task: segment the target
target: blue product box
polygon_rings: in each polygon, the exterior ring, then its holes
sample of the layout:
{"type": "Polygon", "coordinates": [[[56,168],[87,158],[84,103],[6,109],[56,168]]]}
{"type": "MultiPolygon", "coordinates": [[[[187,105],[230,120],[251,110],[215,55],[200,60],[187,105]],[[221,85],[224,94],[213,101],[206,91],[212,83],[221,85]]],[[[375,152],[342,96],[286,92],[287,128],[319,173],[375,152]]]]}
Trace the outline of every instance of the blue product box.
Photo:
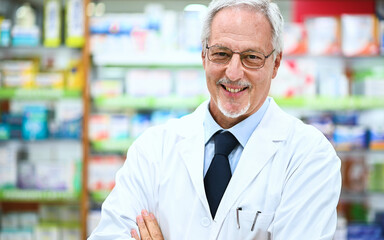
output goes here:
{"type": "Polygon", "coordinates": [[[13,139],[21,139],[22,135],[22,124],[23,118],[22,114],[7,113],[2,115],[2,122],[6,123],[9,127],[10,133],[10,138],[13,139]]]}
{"type": "Polygon", "coordinates": [[[8,124],[0,123],[0,141],[2,140],[6,140],[10,139],[10,128],[8,124]]]}
{"type": "Polygon", "coordinates": [[[381,227],[375,224],[359,224],[355,223],[357,224],[350,224],[348,227],[348,240],[352,240],[350,239],[357,240],[382,240],[382,232],[381,227]]]}
{"type": "Polygon", "coordinates": [[[357,125],[358,115],[357,113],[353,112],[349,112],[347,113],[338,113],[333,116],[333,121],[335,125],[347,125],[352,126],[357,125]]]}
{"type": "Polygon", "coordinates": [[[333,137],[333,142],[335,146],[336,149],[340,151],[347,151],[355,149],[364,149],[367,147],[368,143],[368,136],[367,131],[364,127],[358,126],[336,126],[334,130],[333,137]]]}
{"type": "Polygon", "coordinates": [[[22,131],[22,135],[23,139],[28,140],[39,140],[46,139],[48,136],[48,111],[46,107],[42,106],[26,106],[24,109],[23,116],[22,131]]]}
{"type": "Polygon", "coordinates": [[[372,129],[370,129],[370,137],[369,148],[372,150],[384,150],[384,130],[372,129]]]}
{"type": "Polygon", "coordinates": [[[82,117],[81,117],[74,119],[70,119],[60,122],[56,129],[52,133],[52,137],[63,139],[79,139],[83,136],[81,131],[82,127],[82,117]]]}

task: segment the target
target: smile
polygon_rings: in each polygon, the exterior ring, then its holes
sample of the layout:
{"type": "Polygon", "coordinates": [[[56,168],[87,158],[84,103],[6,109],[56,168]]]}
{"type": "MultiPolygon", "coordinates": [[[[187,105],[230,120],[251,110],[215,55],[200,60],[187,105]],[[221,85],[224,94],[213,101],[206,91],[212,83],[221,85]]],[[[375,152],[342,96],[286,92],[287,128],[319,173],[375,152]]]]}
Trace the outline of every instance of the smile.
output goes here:
{"type": "Polygon", "coordinates": [[[232,88],[222,85],[223,88],[227,91],[233,93],[237,93],[245,90],[247,87],[241,88],[232,88]]]}

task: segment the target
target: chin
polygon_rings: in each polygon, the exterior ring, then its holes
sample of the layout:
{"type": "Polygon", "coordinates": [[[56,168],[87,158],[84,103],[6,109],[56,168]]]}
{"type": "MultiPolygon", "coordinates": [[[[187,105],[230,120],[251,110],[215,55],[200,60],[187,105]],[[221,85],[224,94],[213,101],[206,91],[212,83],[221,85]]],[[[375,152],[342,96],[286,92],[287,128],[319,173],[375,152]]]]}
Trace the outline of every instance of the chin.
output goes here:
{"type": "Polygon", "coordinates": [[[245,114],[246,114],[249,109],[250,105],[249,101],[248,103],[245,107],[238,109],[230,110],[224,107],[221,101],[219,99],[218,103],[218,107],[221,113],[225,116],[229,118],[233,118],[234,119],[244,115],[245,114]]]}

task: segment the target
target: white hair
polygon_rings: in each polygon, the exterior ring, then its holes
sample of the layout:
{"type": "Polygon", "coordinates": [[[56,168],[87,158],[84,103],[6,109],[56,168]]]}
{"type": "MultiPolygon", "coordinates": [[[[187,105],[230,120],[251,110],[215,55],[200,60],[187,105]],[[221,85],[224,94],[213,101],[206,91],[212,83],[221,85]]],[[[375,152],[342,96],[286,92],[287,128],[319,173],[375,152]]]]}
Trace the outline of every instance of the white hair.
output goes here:
{"type": "Polygon", "coordinates": [[[275,50],[273,56],[276,57],[276,55],[281,53],[283,49],[283,36],[282,34],[284,22],[283,18],[277,4],[273,3],[269,0],[213,0],[209,5],[206,17],[203,23],[203,27],[202,32],[201,39],[203,47],[203,51],[206,51],[205,46],[211,35],[211,27],[214,16],[221,10],[225,8],[232,7],[238,7],[245,6],[257,13],[262,13],[267,19],[270,22],[272,31],[272,45],[275,50]]]}

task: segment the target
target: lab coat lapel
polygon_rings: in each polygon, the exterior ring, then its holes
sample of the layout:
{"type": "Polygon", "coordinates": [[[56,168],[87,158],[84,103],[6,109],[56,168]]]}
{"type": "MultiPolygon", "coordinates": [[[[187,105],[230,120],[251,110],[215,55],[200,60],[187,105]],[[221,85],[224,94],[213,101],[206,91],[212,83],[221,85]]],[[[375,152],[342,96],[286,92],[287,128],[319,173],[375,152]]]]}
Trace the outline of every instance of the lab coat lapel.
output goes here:
{"type": "Polygon", "coordinates": [[[242,192],[246,190],[254,179],[260,172],[267,163],[271,160],[278,149],[280,144],[287,136],[289,121],[271,98],[270,106],[268,110],[257,128],[251,136],[247,143],[234,173],[219,206],[215,219],[218,222],[223,221],[225,217],[242,192]]]}
{"type": "MultiPolygon", "coordinates": [[[[205,191],[203,179],[204,157],[204,148],[205,144],[204,139],[204,132],[203,121],[205,110],[203,109],[207,107],[206,103],[201,105],[190,117],[188,124],[189,130],[183,129],[182,134],[183,139],[179,142],[175,148],[184,162],[193,185],[199,198],[207,211],[210,212],[209,208],[208,203],[206,199],[205,191]]],[[[181,127],[185,128],[185,125],[181,126],[181,127]]]]}

